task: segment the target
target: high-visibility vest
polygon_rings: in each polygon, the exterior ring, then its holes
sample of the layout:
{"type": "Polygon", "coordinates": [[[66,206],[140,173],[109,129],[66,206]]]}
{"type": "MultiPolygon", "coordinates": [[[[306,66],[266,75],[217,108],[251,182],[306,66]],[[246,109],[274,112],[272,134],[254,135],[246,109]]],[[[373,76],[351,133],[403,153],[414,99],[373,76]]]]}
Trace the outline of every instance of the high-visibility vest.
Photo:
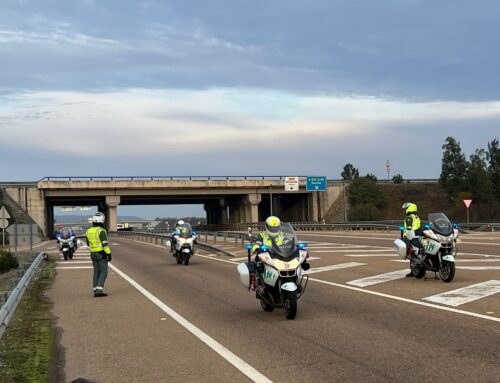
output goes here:
{"type": "Polygon", "coordinates": [[[107,241],[101,241],[100,236],[103,231],[107,235],[106,230],[99,226],[95,226],[90,228],[86,232],[86,236],[88,240],[89,244],[90,252],[100,252],[104,250],[106,254],[110,254],[111,250],[109,249],[107,241]]]}
{"type": "Polygon", "coordinates": [[[406,237],[407,230],[411,230],[415,231],[421,228],[421,222],[419,217],[415,214],[410,214],[405,218],[404,223],[404,237],[406,237]]]}
{"type": "MultiPolygon", "coordinates": [[[[261,231],[260,236],[262,239],[262,245],[265,245],[271,248],[272,248],[273,242],[273,240],[276,245],[281,246],[283,243],[284,238],[283,234],[279,234],[275,237],[270,237],[267,232],[262,232],[261,231]]],[[[253,247],[253,251],[255,251],[259,246],[259,244],[255,244],[253,247]]]]}

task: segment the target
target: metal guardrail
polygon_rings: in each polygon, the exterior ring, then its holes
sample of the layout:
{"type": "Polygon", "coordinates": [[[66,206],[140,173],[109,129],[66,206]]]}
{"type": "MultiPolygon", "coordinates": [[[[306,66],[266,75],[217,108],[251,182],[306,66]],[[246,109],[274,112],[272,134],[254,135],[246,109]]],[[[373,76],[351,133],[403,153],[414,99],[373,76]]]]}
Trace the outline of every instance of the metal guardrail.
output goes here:
{"type": "Polygon", "coordinates": [[[36,271],[41,262],[47,255],[46,253],[40,251],[30,266],[16,286],[10,293],[8,298],[6,302],[0,309],[0,339],[5,331],[25,291],[36,271]]]}
{"type": "Polygon", "coordinates": [[[22,182],[0,182],[0,188],[19,187],[30,187],[34,188],[37,187],[37,181],[28,181],[24,182],[20,181],[22,182]]]}
{"type": "MultiPolygon", "coordinates": [[[[160,234],[148,232],[130,232],[114,231],[109,233],[115,236],[135,239],[142,242],[155,244],[156,245],[164,245],[164,241],[170,239],[172,235],[166,234],[160,234]]],[[[231,256],[235,255],[217,247],[201,242],[200,241],[202,237],[198,231],[198,240],[196,246],[200,249],[211,251],[216,253],[220,253],[224,255],[231,256]]],[[[244,241],[238,236],[236,236],[236,244],[239,239],[242,244],[242,248],[244,245],[244,241]]],[[[205,236],[205,241],[208,241],[208,232],[205,236]]],[[[215,236],[214,242],[217,243],[217,236],[215,236]]],[[[210,233],[210,236],[214,236],[214,233],[210,233]]],[[[222,234],[218,235],[222,237],[222,234]]]]}

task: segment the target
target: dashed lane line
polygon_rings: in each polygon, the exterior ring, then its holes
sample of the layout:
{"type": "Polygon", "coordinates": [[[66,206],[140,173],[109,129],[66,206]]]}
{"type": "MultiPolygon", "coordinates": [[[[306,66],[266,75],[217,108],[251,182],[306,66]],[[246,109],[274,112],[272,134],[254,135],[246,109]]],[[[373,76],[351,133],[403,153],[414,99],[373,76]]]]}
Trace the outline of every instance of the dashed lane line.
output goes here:
{"type": "Polygon", "coordinates": [[[348,286],[349,285],[360,287],[365,287],[377,284],[404,278],[408,271],[409,270],[399,270],[387,273],[377,275],[369,277],[359,279],[347,282],[348,286]]]}
{"type": "Polygon", "coordinates": [[[467,303],[489,296],[500,293],[500,280],[491,280],[486,282],[481,283],[453,290],[443,293],[423,298],[423,300],[455,307],[467,303]]]}
{"type": "Polygon", "coordinates": [[[355,267],[362,266],[366,265],[366,263],[351,262],[347,263],[337,264],[313,268],[312,268],[305,272],[306,275],[322,272],[337,270],[355,267]]]}

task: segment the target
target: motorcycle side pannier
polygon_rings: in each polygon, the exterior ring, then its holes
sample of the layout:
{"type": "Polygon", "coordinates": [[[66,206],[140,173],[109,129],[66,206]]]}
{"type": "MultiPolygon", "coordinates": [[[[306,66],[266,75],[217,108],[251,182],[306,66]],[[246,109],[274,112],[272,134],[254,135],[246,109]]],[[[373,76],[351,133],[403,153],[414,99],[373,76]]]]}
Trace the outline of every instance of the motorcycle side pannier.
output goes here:
{"type": "Polygon", "coordinates": [[[405,259],[407,254],[407,248],[406,244],[403,240],[399,239],[398,239],[394,241],[394,246],[393,248],[396,253],[402,258],[405,259]]]}
{"type": "Polygon", "coordinates": [[[241,263],[237,266],[237,270],[239,275],[239,279],[241,283],[244,287],[248,289],[250,286],[250,276],[251,272],[255,272],[251,269],[253,268],[253,264],[245,263],[241,263]]]}

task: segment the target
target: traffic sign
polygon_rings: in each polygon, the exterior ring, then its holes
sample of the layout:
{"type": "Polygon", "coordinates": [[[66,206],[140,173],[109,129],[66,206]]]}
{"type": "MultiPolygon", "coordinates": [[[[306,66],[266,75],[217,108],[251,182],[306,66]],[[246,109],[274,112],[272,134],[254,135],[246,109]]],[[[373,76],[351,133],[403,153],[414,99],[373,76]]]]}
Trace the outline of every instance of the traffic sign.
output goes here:
{"type": "Polygon", "coordinates": [[[306,190],[309,191],[326,191],[326,177],[307,177],[306,184],[306,190]]]}
{"type": "Polygon", "coordinates": [[[467,208],[467,210],[470,206],[472,202],[472,199],[464,199],[463,201],[467,208]]]}
{"type": "Polygon", "coordinates": [[[3,205],[0,209],[0,218],[6,219],[11,218],[11,217],[7,210],[3,205]]]}
{"type": "Polygon", "coordinates": [[[295,191],[299,190],[299,177],[285,177],[285,191],[295,191]]]}
{"type": "Polygon", "coordinates": [[[0,218],[0,229],[4,229],[8,227],[9,223],[7,219],[4,219],[0,218]]]}

